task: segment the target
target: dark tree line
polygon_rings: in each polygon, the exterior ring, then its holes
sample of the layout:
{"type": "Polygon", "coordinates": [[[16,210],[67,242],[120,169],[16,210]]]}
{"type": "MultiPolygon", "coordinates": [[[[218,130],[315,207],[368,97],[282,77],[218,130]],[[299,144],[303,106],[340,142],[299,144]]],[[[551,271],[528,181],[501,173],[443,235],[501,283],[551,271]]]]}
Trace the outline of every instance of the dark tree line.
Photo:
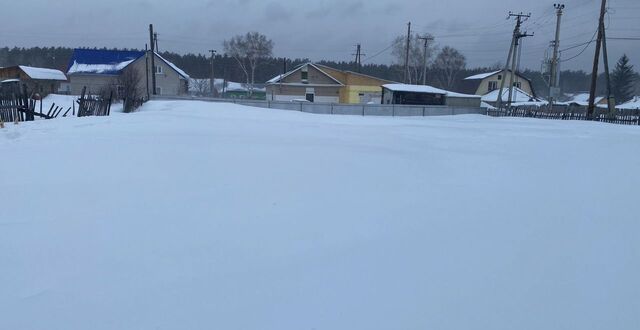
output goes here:
{"type": "MultiPolygon", "coordinates": [[[[73,51],[71,48],[58,47],[10,48],[0,48],[0,67],[16,65],[26,65],[66,70],[73,51]]],[[[403,78],[403,67],[396,64],[364,64],[360,69],[353,62],[324,60],[317,63],[343,70],[360,71],[365,74],[393,81],[401,82],[403,78]]],[[[209,78],[211,71],[211,57],[201,54],[188,54],[184,55],[164,51],[161,55],[181,68],[194,78],[209,78]]],[[[309,61],[305,59],[289,59],[272,57],[265,60],[257,70],[255,79],[257,83],[264,82],[284,72],[285,68],[290,69],[309,61]]],[[[242,82],[246,80],[245,74],[237,64],[236,60],[231,57],[223,55],[216,55],[214,61],[214,70],[216,78],[224,78],[230,81],[242,82]]],[[[564,93],[572,93],[588,91],[590,82],[590,73],[582,71],[561,71],[561,86],[564,93]]],[[[537,94],[544,97],[548,94],[548,88],[540,71],[526,70],[521,73],[532,81],[537,94]]],[[[623,94],[627,95],[640,92],[638,88],[638,79],[627,80],[627,76],[636,75],[631,68],[624,67],[624,73],[621,82],[631,81],[632,87],[627,87],[623,94]]],[[[495,66],[481,68],[467,68],[458,73],[458,79],[475,74],[497,70],[495,66]]],[[[444,87],[438,78],[438,72],[430,67],[427,73],[427,83],[437,87],[444,87]]],[[[604,78],[601,74],[598,83],[598,93],[603,96],[606,86],[604,78]]],[[[620,89],[622,83],[618,83],[615,88],[620,89]]],[[[458,86],[454,83],[453,90],[458,86]]]]}

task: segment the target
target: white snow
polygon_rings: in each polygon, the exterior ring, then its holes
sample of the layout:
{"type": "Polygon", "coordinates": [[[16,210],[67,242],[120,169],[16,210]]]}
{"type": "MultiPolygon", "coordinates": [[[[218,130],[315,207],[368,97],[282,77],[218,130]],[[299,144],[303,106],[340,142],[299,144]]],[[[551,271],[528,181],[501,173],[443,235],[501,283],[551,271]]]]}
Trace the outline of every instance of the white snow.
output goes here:
{"type": "Polygon", "coordinates": [[[617,106],[618,109],[633,110],[640,109],[640,96],[636,96],[631,100],[623,104],[617,106]]]}
{"type": "Polygon", "coordinates": [[[464,98],[481,98],[477,95],[464,94],[453,92],[441,89],[426,85],[395,84],[386,84],[381,86],[391,91],[421,93],[438,94],[455,97],[464,98]]]}
{"type": "Polygon", "coordinates": [[[182,78],[188,80],[190,79],[190,76],[188,74],[173,63],[167,60],[157,53],[155,53],[157,57],[163,61],[179,74],[181,77],[182,78]]]}
{"type": "MultiPolygon", "coordinates": [[[[539,102],[534,97],[519,88],[514,88],[513,90],[512,101],[516,103],[522,103],[539,102]]],[[[483,96],[482,95],[482,102],[493,103],[497,102],[499,94],[499,90],[495,90],[483,96]]],[[[509,88],[504,88],[502,95],[502,101],[508,101],[509,95],[509,88]]]]}
{"type": "MultiPolygon", "coordinates": [[[[467,77],[463,80],[481,80],[487,78],[503,71],[504,70],[500,70],[491,72],[485,73],[483,73],[467,77]]],[[[512,71],[507,71],[510,72],[512,71]]]]}
{"type": "Polygon", "coordinates": [[[135,60],[130,60],[111,64],[82,64],[75,61],[73,65],[68,69],[68,74],[86,73],[97,74],[101,74],[107,72],[118,72],[126,68],[131,63],[135,62],[135,60]]]}
{"type": "Polygon", "coordinates": [[[636,330],[640,321],[640,223],[638,216],[640,127],[581,122],[471,116],[422,118],[325,116],[212,103],[151,101],[139,113],[99,118],[67,118],[10,125],[0,131],[0,293],[0,329],[94,330],[121,329],[185,329],[266,330],[297,329],[378,330],[401,329],[636,330]]]}
{"type": "MultiPolygon", "coordinates": [[[[576,104],[582,106],[587,106],[589,105],[589,101],[590,93],[578,93],[570,96],[570,99],[567,101],[563,103],[568,104],[576,104]]],[[[601,102],[604,98],[605,97],[600,96],[595,98],[595,103],[597,104],[601,102]]]]}
{"type": "Polygon", "coordinates": [[[39,68],[26,66],[19,66],[19,68],[33,80],[46,80],[65,81],[68,79],[63,72],[59,70],[43,68],[39,68]]]}

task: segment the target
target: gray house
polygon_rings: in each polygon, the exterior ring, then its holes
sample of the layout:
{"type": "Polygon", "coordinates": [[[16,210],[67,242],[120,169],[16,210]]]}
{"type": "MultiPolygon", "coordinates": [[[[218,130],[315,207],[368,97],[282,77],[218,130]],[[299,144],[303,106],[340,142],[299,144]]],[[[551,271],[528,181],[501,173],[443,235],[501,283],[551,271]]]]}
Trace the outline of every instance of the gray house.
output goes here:
{"type": "Polygon", "coordinates": [[[125,70],[135,70],[141,79],[138,88],[141,94],[147,95],[147,75],[149,82],[149,94],[154,94],[151,89],[152,75],[156,77],[156,94],[170,96],[183,95],[188,93],[189,76],[181,69],[155,52],[155,73],[151,65],[151,52],[75,49],[67,70],[69,81],[68,89],[70,94],[79,95],[86,86],[89,93],[97,93],[104,89],[116,87],[118,79],[125,70]]]}

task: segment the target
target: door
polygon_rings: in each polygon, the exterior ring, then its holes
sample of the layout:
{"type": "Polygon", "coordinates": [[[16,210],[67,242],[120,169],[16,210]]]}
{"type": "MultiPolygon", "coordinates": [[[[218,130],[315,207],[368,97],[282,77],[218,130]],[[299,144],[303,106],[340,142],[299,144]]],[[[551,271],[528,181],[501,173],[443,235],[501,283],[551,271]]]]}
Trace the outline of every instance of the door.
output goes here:
{"type": "Polygon", "coordinates": [[[312,93],[306,93],[306,100],[313,103],[314,101],[314,96],[316,96],[312,93]]]}

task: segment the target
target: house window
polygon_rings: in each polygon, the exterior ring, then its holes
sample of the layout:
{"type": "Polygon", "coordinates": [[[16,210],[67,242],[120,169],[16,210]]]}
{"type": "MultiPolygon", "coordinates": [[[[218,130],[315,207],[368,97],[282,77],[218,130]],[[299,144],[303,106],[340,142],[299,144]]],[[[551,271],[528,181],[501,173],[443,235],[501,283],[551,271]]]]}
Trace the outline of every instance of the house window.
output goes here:
{"type": "Polygon", "coordinates": [[[308,83],[308,67],[304,67],[301,72],[301,77],[302,83],[308,83]]]}
{"type": "Polygon", "coordinates": [[[502,75],[498,75],[497,80],[498,78],[498,81],[502,80],[502,75]]]}
{"type": "Polygon", "coordinates": [[[162,74],[163,72],[162,66],[155,66],[155,73],[158,74],[162,74]]]}
{"type": "Polygon", "coordinates": [[[496,81],[489,81],[488,86],[488,92],[490,92],[498,89],[498,82],[496,81]]]}
{"type": "Polygon", "coordinates": [[[517,88],[521,88],[521,82],[514,82],[513,86],[517,88]]]}

